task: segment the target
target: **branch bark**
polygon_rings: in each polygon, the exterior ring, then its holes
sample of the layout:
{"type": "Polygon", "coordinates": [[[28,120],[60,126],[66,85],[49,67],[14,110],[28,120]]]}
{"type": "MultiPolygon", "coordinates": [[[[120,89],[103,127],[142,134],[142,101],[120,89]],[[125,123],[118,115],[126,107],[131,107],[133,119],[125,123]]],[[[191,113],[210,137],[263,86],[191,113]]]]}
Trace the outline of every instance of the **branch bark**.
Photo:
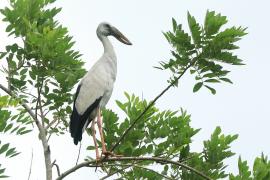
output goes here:
{"type": "MultiPolygon", "coordinates": [[[[185,164],[178,162],[162,158],[156,157],[109,157],[105,159],[104,158],[103,162],[108,162],[127,161],[153,161],[157,163],[163,164],[164,163],[176,165],[180,167],[184,168],[190,171],[207,180],[211,180],[212,179],[201,172],[185,164]]],[[[97,167],[100,165],[96,165],[96,160],[92,160],[94,161],[87,161],[79,164],[68,170],[60,175],[56,180],[61,180],[70,174],[83,167],[97,167]]]]}
{"type": "Polygon", "coordinates": [[[55,166],[57,171],[58,176],[60,176],[61,175],[60,170],[60,168],[58,164],[56,164],[56,160],[54,160],[52,164],[52,166],[55,166]]]}
{"type": "Polygon", "coordinates": [[[46,170],[46,179],[48,180],[52,180],[52,170],[51,155],[50,150],[46,137],[46,131],[44,127],[43,127],[41,123],[35,115],[35,114],[28,105],[18,98],[13,92],[2,85],[0,83],[0,89],[1,89],[7,93],[10,96],[16,99],[19,99],[19,102],[21,106],[25,108],[25,109],[32,118],[33,119],[35,123],[38,128],[39,132],[39,136],[42,142],[44,154],[46,170]]]}

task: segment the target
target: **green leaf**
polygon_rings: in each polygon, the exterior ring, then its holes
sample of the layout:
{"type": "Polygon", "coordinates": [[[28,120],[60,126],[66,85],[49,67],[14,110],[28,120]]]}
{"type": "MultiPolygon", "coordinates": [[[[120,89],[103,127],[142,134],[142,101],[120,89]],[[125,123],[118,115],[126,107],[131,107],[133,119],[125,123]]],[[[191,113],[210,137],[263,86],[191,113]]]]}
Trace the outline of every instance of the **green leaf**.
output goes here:
{"type": "Polygon", "coordinates": [[[13,148],[9,149],[6,153],[6,157],[10,156],[16,153],[15,148],[13,148]]]}
{"type": "Polygon", "coordinates": [[[209,86],[205,85],[204,86],[210,90],[213,95],[217,94],[216,93],[216,90],[213,88],[209,86]]]}
{"type": "Polygon", "coordinates": [[[6,32],[10,32],[13,28],[14,26],[11,24],[9,24],[6,28],[6,32]]]}
{"type": "Polygon", "coordinates": [[[196,21],[194,17],[190,15],[189,11],[187,16],[188,18],[188,22],[192,37],[195,44],[200,46],[202,36],[201,38],[201,35],[202,33],[201,28],[197,22],[196,21]]]}
{"type": "Polygon", "coordinates": [[[214,83],[220,83],[220,81],[216,79],[208,79],[203,82],[214,83]]]}
{"type": "Polygon", "coordinates": [[[233,83],[230,79],[226,78],[219,78],[220,80],[233,84],[233,83]]]}
{"type": "Polygon", "coordinates": [[[193,92],[196,92],[202,87],[203,83],[204,82],[199,82],[195,84],[193,88],[193,92]]]}
{"type": "Polygon", "coordinates": [[[4,175],[0,175],[0,178],[8,178],[9,176],[4,175]]]}
{"type": "Polygon", "coordinates": [[[221,14],[217,14],[213,11],[207,11],[205,19],[204,27],[206,36],[210,36],[215,34],[218,33],[218,32],[222,25],[226,24],[227,22],[226,16],[221,16],[221,14]]]}
{"type": "Polygon", "coordinates": [[[9,146],[9,143],[5,144],[0,148],[0,154],[1,154],[7,151],[9,146]]]}
{"type": "Polygon", "coordinates": [[[7,55],[7,52],[1,52],[0,55],[0,59],[1,59],[7,55]]]}
{"type": "Polygon", "coordinates": [[[215,42],[219,42],[218,46],[223,49],[233,50],[234,49],[238,49],[238,46],[232,44],[238,41],[244,36],[248,33],[246,33],[247,28],[242,28],[241,26],[239,27],[234,27],[233,25],[233,27],[225,29],[225,30],[217,34],[215,38],[214,39],[215,42]]]}
{"type": "Polygon", "coordinates": [[[23,68],[20,72],[20,75],[22,75],[26,74],[27,70],[26,68],[24,70],[23,68]]]}
{"type": "Polygon", "coordinates": [[[177,23],[175,19],[173,18],[172,17],[173,30],[173,32],[176,32],[177,27],[177,23]]]}
{"type": "Polygon", "coordinates": [[[89,146],[88,145],[87,150],[95,150],[95,146],[89,146]]]}
{"type": "Polygon", "coordinates": [[[213,58],[217,61],[218,60],[223,62],[226,63],[234,65],[244,65],[242,62],[241,64],[242,60],[240,59],[238,59],[238,57],[229,52],[221,52],[216,54],[211,58],[213,58]]]}

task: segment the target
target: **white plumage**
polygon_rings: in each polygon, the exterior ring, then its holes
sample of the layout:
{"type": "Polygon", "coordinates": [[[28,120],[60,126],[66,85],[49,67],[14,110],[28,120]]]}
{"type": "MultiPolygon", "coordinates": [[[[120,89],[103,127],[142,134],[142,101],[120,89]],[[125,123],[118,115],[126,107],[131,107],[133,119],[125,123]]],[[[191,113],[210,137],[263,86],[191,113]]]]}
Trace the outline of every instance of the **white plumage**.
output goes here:
{"type": "MultiPolygon", "coordinates": [[[[131,45],[130,41],[118,30],[114,27],[107,23],[101,23],[97,29],[97,35],[104,47],[104,52],[102,56],[93,66],[82,79],[78,86],[74,101],[73,111],[71,116],[70,127],[70,131],[76,145],[82,139],[82,135],[84,128],[88,126],[91,121],[93,121],[92,129],[94,126],[94,121],[97,116],[98,125],[102,124],[101,123],[100,112],[100,108],[105,107],[111,96],[117,72],[117,60],[115,52],[113,47],[110,41],[107,36],[113,36],[123,43],[131,45]]],[[[99,129],[101,134],[101,140],[104,141],[103,138],[102,130],[99,125],[99,129]]],[[[103,151],[105,151],[104,144],[103,151]]]]}

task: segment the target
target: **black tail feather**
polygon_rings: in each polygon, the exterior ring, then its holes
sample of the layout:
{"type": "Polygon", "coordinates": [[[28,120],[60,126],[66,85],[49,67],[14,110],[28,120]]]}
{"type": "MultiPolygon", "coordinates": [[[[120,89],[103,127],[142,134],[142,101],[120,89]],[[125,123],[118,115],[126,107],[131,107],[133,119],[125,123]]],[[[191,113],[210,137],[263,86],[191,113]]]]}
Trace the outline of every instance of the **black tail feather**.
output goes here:
{"type": "MultiPolygon", "coordinates": [[[[82,140],[83,127],[84,127],[87,122],[87,126],[93,119],[94,118],[90,119],[90,116],[96,116],[96,114],[91,114],[94,113],[99,106],[100,101],[102,97],[99,97],[94,103],[89,106],[85,112],[81,115],[78,112],[75,105],[75,101],[74,103],[73,110],[71,117],[70,124],[70,131],[72,138],[73,136],[74,143],[75,145],[79,144],[77,143],[82,140]]],[[[75,100],[76,102],[76,99],[75,100]]]]}

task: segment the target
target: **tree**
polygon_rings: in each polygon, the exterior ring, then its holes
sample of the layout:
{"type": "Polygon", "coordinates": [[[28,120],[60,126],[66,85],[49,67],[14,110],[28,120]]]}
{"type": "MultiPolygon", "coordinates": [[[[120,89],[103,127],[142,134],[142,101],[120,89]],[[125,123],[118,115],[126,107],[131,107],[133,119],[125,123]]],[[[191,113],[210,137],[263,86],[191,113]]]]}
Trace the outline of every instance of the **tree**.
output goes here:
{"type": "MultiPolygon", "coordinates": [[[[98,164],[94,158],[88,157],[82,162],[56,177],[52,177],[53,162],[51,160],[50,137],[54,135],[64,135],[69,136],[68,123],[73,97],[71,91],[74,85],[86,72],[83,68],[83,64],[78,51],[73,50],[74,43],[66,28],[56,21],[55,16],[62,10],[58,8],[51,8],[55,0],[10,0],[10,7],[2,8],[1,12],[4,16],[4,20],[8,25],[6,30],[13,39],[15,43],[6,46],[6,50],[0,53],[1,62],[7,63],[2,70],[6,78],[6,83],[0,83],[1,94],[0,99],[0,132],[21,135],[31,132],[36,127],[39,132],[39,136],[44,152],[44,160],[46,167],[46,180],[62,179],[82,167],[97,167],[105,173],[104,179],[116,175],[121,178],[128,179],[132,178],[157,179],[218,179],[228,177],[233,180],[243,179],[268,179],[270,175],[270,170],[268,158],[263,155],[255,160],[252,174],[246,162],[239,158],[239,175],[230,174],[225,171],[226,165],[224,160],[234,155],[230,148],[232,142],[237,139],[238,135],[223,135],[220,127],[216,127],[209,140],[204,140],[204,150],[200,152],[191,152],[190,147],[193,137],[200,131],[190,126],[191,116],[184,110],[177,111],[169,110],[161,111],[155,106],[155,102],[172,87],[177,87],[182,76],[189,71],[198,82],[194,85],[193,92],[197,92],[203,87],[209,89],[212,94],[217,93],[211,84],[224,82],[233,83],[227,76],[229,71],[224,68],[230,65],[242,65],[242,61],[234,54],[234,50],[239,48],[235,43],[241,39],[246,33],[246,28],[238,27],[223,28],[227,22],[226,17],[211,11],[206,12],[204,25],[200,25],[189,12],[187,16],[190,33],[184,31],[181,24],[172,19],[173,30],[163,34],[172,46],[172,58],[167,62],[160,62],[160,66],[155,67],[163,71],[168,70],[173,74],[168,81],[168,86],[151,101],[143,100],[133,94],[125,93],[126,102],[115,101],[126,115],[125,119],[119,119],[116,113],[108,109],[103,110],[105,137],[108,148],[124,157],[105,157],[98,164]]],[[[20,154],[9,142],[0,142],[0,154],[10,158],[20,154]]],[[[1,163],[0,172],[0,178],[7,177],[1,163]]],[[[93,151],[93,146],[89,145],[87,149],[93,151]]]]}

